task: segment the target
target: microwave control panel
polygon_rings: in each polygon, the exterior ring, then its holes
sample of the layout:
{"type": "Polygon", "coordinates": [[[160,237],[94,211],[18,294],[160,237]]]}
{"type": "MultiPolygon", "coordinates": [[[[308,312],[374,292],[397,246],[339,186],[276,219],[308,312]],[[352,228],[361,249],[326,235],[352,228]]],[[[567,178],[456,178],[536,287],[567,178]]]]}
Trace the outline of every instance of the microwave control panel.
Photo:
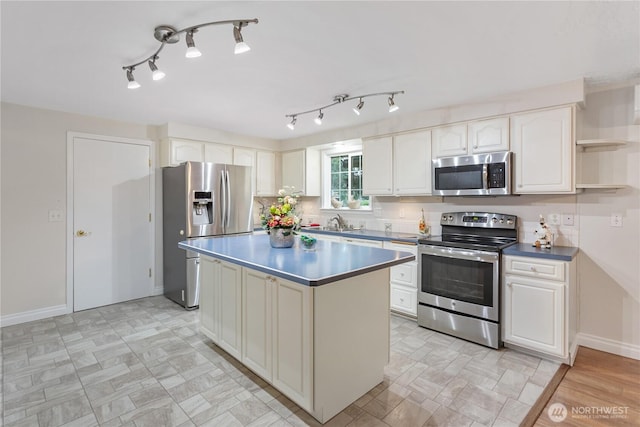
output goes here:
{"type": "Polygon", "coordinates": [[[488,188],[506,188],[506,176],[505,172],[506,168],[505,163],[492,163],[488,165],[488,188]]]}

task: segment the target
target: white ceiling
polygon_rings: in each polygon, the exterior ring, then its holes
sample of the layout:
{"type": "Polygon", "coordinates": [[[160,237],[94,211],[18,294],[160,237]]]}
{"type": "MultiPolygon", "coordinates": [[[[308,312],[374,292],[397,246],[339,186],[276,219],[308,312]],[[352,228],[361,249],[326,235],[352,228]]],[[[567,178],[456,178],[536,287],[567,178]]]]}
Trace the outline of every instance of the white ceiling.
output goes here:
{"type": "Polygon", "coordinates": [[[489,97],[585,77],[591,83],[602,85],[640,77],[640,2],[456,2],[400,1],[194,2],[116,1],[102,2],[1,2],[1,101],[138,123],[155,125],[174,122],[273,139],[287,139],[387,118],[386,97],[367,98],[362,116],[355,116],[348,104],[326,110],[323,126],[313,124],[313,114],[299,117],[295,131],[287,130],[285,115],[326,105],[339,93],[352,95],[400,90],[407,92],[395,98],[402,114],[478,101],[489,97]],[[231,25],[201,28],[194,39],[203,56],[195,60],[184,59],[185,41],[165,47],[157,63],[168,77],[154,83],[145,63],[134,72],[142,88],[128,91],[122,66],[143,60],[159,46],[153,35],[154,27],[164,24],[182,28],[210,21],[258,18],[261,22],[243,28],[244,40],[253,48],[249,53],[235,56],[231,25]]]}

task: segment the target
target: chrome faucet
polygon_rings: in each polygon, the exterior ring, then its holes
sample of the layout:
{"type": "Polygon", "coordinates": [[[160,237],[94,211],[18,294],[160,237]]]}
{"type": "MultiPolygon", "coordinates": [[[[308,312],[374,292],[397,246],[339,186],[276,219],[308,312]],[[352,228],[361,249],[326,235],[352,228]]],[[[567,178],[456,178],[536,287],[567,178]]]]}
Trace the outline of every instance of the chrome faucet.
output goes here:
{"type": "Polygon", "coordinates": [[[347,228],[347,222],[339,215],[341,214],[336,214],[336,216],[330,219],[330,221],[334,221],[335,220],[339,229],[343,229],[347,228]]]}

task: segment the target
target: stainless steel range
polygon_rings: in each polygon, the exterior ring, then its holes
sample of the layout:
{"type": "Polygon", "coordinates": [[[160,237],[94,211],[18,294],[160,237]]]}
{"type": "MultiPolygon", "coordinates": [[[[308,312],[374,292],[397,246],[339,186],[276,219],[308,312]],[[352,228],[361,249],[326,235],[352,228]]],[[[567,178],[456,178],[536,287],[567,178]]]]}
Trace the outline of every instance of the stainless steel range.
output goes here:
{"type": "Polygon", "coordinates": [[[500,279],[501,275],[500,256],[503,249],[517,242],[517,216],[483,212],[454,212],[443,214],[441,218],[442,232],[441,236],[435,236],[418,240],[418,279],[420,284],[418,311],[418,325],[448,334],[494,348],[500,347],[500,279]]]}

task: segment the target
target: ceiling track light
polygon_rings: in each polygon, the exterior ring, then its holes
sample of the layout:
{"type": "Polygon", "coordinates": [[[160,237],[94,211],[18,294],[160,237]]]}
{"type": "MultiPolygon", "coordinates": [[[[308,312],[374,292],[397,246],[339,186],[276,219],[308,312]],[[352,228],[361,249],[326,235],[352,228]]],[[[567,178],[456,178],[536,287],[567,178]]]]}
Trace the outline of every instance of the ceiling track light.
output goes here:
{"type": "Polygon", "coordinates": [[[386,92],[367,94],[355,96],[350,96],[346,94],[341,94],[334,96],[333,102],[321,107],[309,110],[285,115],[288,118],[292,118],[291,123],[287,124],[287,127],[292,130],[294,129],[297,116],[307,114],[318,112],[318,116],[313,120],[317,125],[321,125],[323,117],[323,110],[351,100],[358,99],[359,101],[357,105],[353,109],[355,114],[360,115],[362,109],[364,105],[363,98],[378,96],[388,96],[389,112],[397,111],[399,108],[395,103],[394,96],[400,94],[404,94],[404,91],[395,91],[391,92],[386,92]]]}
{"type": "Polygon", "coordinates": [[[252,23],[257,24],[259,19],[230,20],[217,21],[200,24],[178,30],[173,27],[165,25],[159,26],[154,29],[154,36],[156,40],[160,42],[159,48],[152,54],[146,58],[136,63],[121,67],[125,70],[128,83],[128,88],[134,89],[140,87],[133,77],[133,70],[138,66],[147,62],[152,72],[152,76],[153,80],[161,80],[166,74],[157,68],[156,61],[159,57],[158,55],[167,44],[176,44],[180,39],[180,34],[185,33],[187,48],[185,55],[188,58],[195,58],[201,56],[201,52],[195,47],[195,43],[192,36],[202,27],[217,25],[232,25],[234,38],[236,42],[234,52],[236,54],[247,52],[251,49],[244,41],[241,32],[242,28],[252,23]]]}
{"type": "Polygon", "coordinates": [[[159,57],[154,57],[153,59],[148,61],[149,66],[152,72],[152,79],[155,81],[161,80],[165,77],[165,73],[163,71],[159,70],[157,66],[156,67],[155,62],[158,58],[159,57]]]}

